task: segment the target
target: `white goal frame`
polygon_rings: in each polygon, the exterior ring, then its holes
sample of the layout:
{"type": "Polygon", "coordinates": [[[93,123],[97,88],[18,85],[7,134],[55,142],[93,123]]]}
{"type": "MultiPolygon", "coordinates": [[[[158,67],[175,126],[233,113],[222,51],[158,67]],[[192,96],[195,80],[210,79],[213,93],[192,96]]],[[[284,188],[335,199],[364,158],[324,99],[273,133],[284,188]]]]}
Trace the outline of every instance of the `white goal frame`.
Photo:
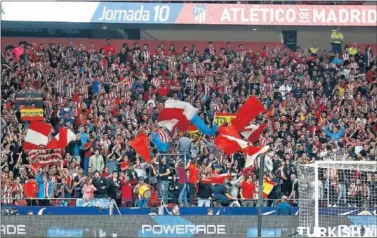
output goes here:
{"type": "MultiPolygon", "coordinates": [[[[314,183],[315,199],[315,213],[314,211],[315,217],[315,228],[316,228],[320,227],[319,222],[319,192],[318,180],[319,182],[319,168],[326,168],[326,165],[333,165],[337,164],[344,165],[355,165],[354,169],[360,169],[366,171],[377,171],[377,161],[316,161],[314,164],[314,172],[315,179],[314,183]]],[[[313,165],[309,165],[309,166],[313,166],[313,165]]]]}

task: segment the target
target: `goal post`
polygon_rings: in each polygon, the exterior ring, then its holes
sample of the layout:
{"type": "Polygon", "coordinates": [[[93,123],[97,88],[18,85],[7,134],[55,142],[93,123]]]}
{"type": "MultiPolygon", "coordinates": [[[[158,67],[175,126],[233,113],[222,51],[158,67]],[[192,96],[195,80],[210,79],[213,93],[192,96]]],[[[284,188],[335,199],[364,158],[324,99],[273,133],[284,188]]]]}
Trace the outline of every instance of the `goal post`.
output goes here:
{"type": "Polygon", "coordinates": [[[299,191],[300,196],[299,207],[299,228],[297,232],[303,236],[328,237],[358,237],[367,234],[375,236],[377,233],[377,223],[376,219],[377,199],[376,195],[377,183],[377,161],[317,161],[311,164],[298,165],[299,191]]]}

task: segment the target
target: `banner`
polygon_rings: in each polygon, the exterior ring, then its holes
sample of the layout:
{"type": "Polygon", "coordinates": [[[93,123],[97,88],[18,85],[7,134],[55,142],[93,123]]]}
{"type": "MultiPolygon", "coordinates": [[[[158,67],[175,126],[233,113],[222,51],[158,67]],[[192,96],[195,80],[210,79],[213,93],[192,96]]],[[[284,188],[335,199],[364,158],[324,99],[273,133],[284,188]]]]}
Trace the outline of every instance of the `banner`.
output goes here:
{"type": "Polygon", "coordinates": [[[198,24],[221,25],[273,25],[304,26],[368,26],[375,27],[377,23],[377,5],[371,5],[279,5],[257,4],[218,4],[184,3],[136,3],[130,2],[126,3],[114,2],[2,2],[2,21],[57,22],[107,23],[148,24],[198,24]]]}
{"type": "Polygon", "coordinates": [[[43,109],[41,108],[24,108],[20,109],[21,116],[21,120],[26,121],[39,120],[39,121],[43,120],[44,116],[43,115],[43,109]]]}
{"type": "Polygon", "coordinates": [[[187,131],[189,137],[192,141],[196,141],[197,140],[202,136],[204,135],[193,125],[190,125],[187,131]]]}
{"type": "MultiPolygon", "coordinates": [[[[111,237],[190,237],[258,237],[258,229],[256,226],[260,221],[258,217],[249,215],[224,217],[214,212],[213,216],[204,215],[200,216],[173,216],[169,215],[161,216],[134,216],[130,215],[124,216],[111,216],[107,215],[95,216],[84,216],[80,215],[62,216],[53,215],[37,216],[2,216],[1,229],[1,237],[111,237]]],[[[263,220],[261,229],[262,237],[376,237],[377,233],[376,216],[356,216],[344,215],[335,217],[330,215],[321,216],[319,220],[319,225],[313,233],[313,227],[301,227],[299,217],[297,216],[273,216],[263,216],[263,220]]],[[[200,208],[205,211],[210,210],[207,208],[200,208]]],[[[210,208],[214,210],[217,208],[210,208]]]]}
{"type": "Polygon", "coordinates": [[[79,207],[96,207],[104,209],[106,209],[110,208],[112,203],[111,200],[107,199],[89,199],[91,200],[83,199],[80,199],[76,200],[76,206],[79,207]]]}
{"type": "Polygon", "coordinates": [[[30,93],[20,93],[16,94],[15,98],[15,102],[17,109],[23,107],[21,106],[26,107],[31,106],[34,108],[42,108],[43,106],[43,97],[41,93],[37,92],[34,92],[30,93]]]}
{"type": "Polygon", "coordinates": [[[219,126],[226,124],[230,124],[230,122],[237,116],[234,114],[226,113],[216,112],[214,119],[214,121],[213,123],[219,126]]]}

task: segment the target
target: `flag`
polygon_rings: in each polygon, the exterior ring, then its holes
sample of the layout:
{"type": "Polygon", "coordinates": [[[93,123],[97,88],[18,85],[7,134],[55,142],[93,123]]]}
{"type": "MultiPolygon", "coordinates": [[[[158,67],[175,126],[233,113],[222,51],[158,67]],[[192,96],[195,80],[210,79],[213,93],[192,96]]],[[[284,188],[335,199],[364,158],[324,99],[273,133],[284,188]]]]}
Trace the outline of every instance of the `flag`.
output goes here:
{"type": "Polygon", "coordinates": [[[53,164],[57,164],[60,167],[63,162],[63,157],[62,153],[64,152],[64,149],[52,149],[54,150],[46,149],[35,149],[26,151],[25,152],[31,160],[30,165],[24,166],[22,167],[26,168],[30,168],[31,169],[33,173],[37,173],[39,168],[46,166],[49,166],[53,164]]]}
{"type": "Polygon", "coordinates": [[[151,137],[152,142],[154,143],[158,150],[159,151],[163,152],[167,152],[168,150],[169,143],[170,137],[166,132],[160,129],[156,130],[157,131],[152,132],[151,137]]]}
{"type": "Polygon", "coordinates": [[[236,118],[232,120],[232,123],[238,131],[241,131],[251,122],[261,113],[266,110],[265,109],[264,107],[261,103],[255,96],[251,96],[241,107],[236,114],[236,118]]]}
{"type": "Polygon", "coordinates": [[[232,120],[236,117],[236,114],[226,113],[216,112],[214,118],[213,124],[215,124],[219,126],[226,124],[230,124],[232,120]]]}
{"type": "Polygon", "coordinates": [[[197,141],[202,135],[202,134],[194,125],[190,125],[188,128],[187,133],[188,133],[188,137],[193,141],[197,141]]]}
{"type": "Polygon", "coordinates": [[[246,155],[245,168],[247,168],[255,165],[256,162],[255,161],[258,156],[265,153],[269,150],[269,146],[260,147],[252,146],[247,147],[244,151],[247,156],[246,155]]]}
{"type": "Polygon", "coordinates": [[[263,183],[263,198],[267,198],[267,197],[271,192],[273,189],[275,185],[276,184],[272,182],[265,179],[263,183]]]}
{"type": "Polygon", "coordinates": [[[43,120],[44,116],[43,115],[43,109],[41,108],[23,108],[21,109],[20,110],[21,116],[21,120],[26,121],[30,121],[35,120],[39,121],[43,120]]]}
{"type": "Polygon", "coordinates": [[[206,125],[205,124],[203,120],[196,114],[191,120],[191,123],[203,134],[209,136],[214,136],[216,133],[218,129],[218,127],[217,125],[213,125],[212,128],[210,128],[206,125]]]}
{"type": "Polygon", "coordinates": [[[254,124],[250,124],[252,125],[249,125],[243,129],[240,133],[245,139],[248,139],[251,135],[252,134],[259,128],[259,126],[254,124]]]}
{"type": "Polygon", "coordinates": [[[264,130],[267,126],[267,124],[264,124],[260,125],[251,125],[245,128],[241,133],[242,136],[250,142],[253,143],[257,142],[259,139],[264,130]]]}
{"type": "Polygon", "coordinates": [[[220,149],[224,151],[224,153],[228,155],[231,154],[241,151],[249,146],[249,143],[245,141],[240,138],[240,135],[236,129],[233,125],[229,125],[231,126],[221,126],[219,129],[220,135],[218,135],[215,139],[215,143],[220,149]]]}
{"type": "Polygon", "coordinates": [[[48,149],[63,149],[72,141],[76,139],[76,135],[68,128],[59,127],[59,133],[49,142],[48,143],[46,147],[48,149]]]}
{"type": "Polygon", "coordinates": [[[129,142],[130,146],[134,148],[136,152],[142,156],[145,160],[146,162],[150,162],[151,158],[150,159],[150,154],[148,146],[148,139],[144,132],[140,132],[139,135],[129,142]]]}
{"type": "Polygon", "coordinates": [[[202,183],[207,184],[213,183],[218,184],[224,184],[225,180],[231,180],[233,176],[235,176],[238,174],[234,174],[226,173],[228,174],[223,174],[217,175],[217,174],[209,176],[204,179],[201,180],[202,183]]]}
{"type": "Polygon", "coordinates": [[[41,121],[31,121],[31,122],[27,131],[24,144],[23,146],[23,150],[41,149],[40,148],[40,146],[46,146],[49,140],[49,136],[52,130],[52,127],[48,124],[45,123],[41,121]]]}
{"type": "Polygon", "coordinates": [[[189,125],[191,120],[197,113],[198,109],[194,107],[189,103],[176,100],[167,100],[165,103],[165,108],[159,113],[158,120],[159,126],[164,127],[171,131],[175,128],[177,128],[181,131],[186,131],[189,125]]]}

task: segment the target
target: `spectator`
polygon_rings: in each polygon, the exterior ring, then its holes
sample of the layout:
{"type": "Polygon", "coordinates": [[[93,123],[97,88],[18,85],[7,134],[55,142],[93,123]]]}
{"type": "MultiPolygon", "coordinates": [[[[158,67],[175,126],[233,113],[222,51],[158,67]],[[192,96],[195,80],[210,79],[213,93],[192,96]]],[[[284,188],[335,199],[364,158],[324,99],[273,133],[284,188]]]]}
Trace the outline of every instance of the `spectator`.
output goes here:
{"type": "Polygon", "coordinates": [[[95,192],[95,198],[108,198],[107,191],[108,187],[108,183],[106,179],[100,176],[100,172],[98,170],[94,172],[94,175],[93,184],[96,189],[95,192]]]}
{"type": "Polygon", "coordinates": [[[336,27],[336,29],[332,31],[331,38],[332,52],[335,53],[341,53],[342,51],[342,44],[344,40],[343,34],[340,32],[340,28],[338,27],[336,27]]]}
{"type": "Polygon", "coordinates": [[[276,214],[278,215],[282,215],[284,216],[288,215],[292,215],[292,209],[291,205],[287,202],[287,198],[286,196],[282,196],[281,200],[282,200],[280,204],[277,206],[277,210],[276,214]]]}
{"type": "Polygon", "coordinates": [[[191,206],[193,205],[193,201],[195,194],[196,190],[196,186],[199,181],[199,171],[197,167],[197,163],[196,159],[192,159],[191,161],[190,159],[186,167],[186,168],[188,171],[188,180],[187,187],[188,185],[187,191],[188,201],[188,205],[191,206]]]}
{"type": "Polygon", "coordinates": [[[83,186],[83,199],[88,200],[88,199],[92,199],[94,198],[94,194],[97,190],[95,186],[92,184],[92,180],[91,178],[87,178],[86,177],[85,182],[83,186]]]}
{"type": "Polygon", "coordinates": [[[161,163],[159,163],[159,169],[158,173],[159,181],[159,188],[160,196],[165,204],[168,204],[168,198],[169,180],[170,170],[168,165],[166,156],[163,156],[161,160],[161,163]]]}
{"type": "Polygon", "coordinates": [[[137,182],[133,181],[130,180],[129,176],[125,176],[124,173],[125,172],[120,172],[121,185],[122,201],[122,207],[132,207],[133,205],[133,185],[137,182]]]}
{"type": "Polygon", "coordinates": [[[121,204],[120,200],[121,196],[121,182],[119,178],[118,179],[118,174],[117,172],[113,172],[108,182],[109,183],[108,188],[108,194],[111,199],[112,199],[119,205],[121,204]]]}
{"type": "Polygon", "coordinates": [[[181,206],[186,205],[187,205],[187,182],[187,173],[185,167],[184,160],[183,162],[180,158],[176,163],[175,166],[175,170],[176,174],[178,177],[178,188],[179,196],[178,201],[181,206]]]}
{"type": "Polygon", "coordinates": [[[38,185],[32,175],[29,175],[28,180],[25,182],[24,187],[24,193],[26,200],[28,206],[34,206],[38,203],[36,203],[36,199],[38,194],[38,185]]]}
{"type": "Polygon", "coordinates": [[[137,201],[137,207],[141,208],[149,206],[148,205],[148,198],[144,196],[145,188],[149,188],[149,185],[145,184],[144,182],[144,178],[139,178],[138,183],[135,187],[134,192],[137,196],[138,200],[137,201]]]}
{"type": "MultiPolygon", "coordinates": [[[[108,41],[105,45],[105,49],[97,50],[96,45],[54,44],[48,45],[23,43],[24,52],[17,60],[10,47],[2,52],[2,115],[0,127],[4,135],[1,142],[2,191],[10,203],[14,203],[11,192],[19,176],[22,184],[41,167],[54,187],[63,177],[69,185],[73,179],[73,197],[81,197],[80,190],[86,175],[91,178],[97,169],[101,175],[107,166],[110,174],[115,171],[123,171],[121,190],[123,200],[130,201],[138,177],[144,177],[151,186],[152,194],[156,189],[161,193],[162,186],[173,194],[182,194],[180,204],[185,203],[185,196],[176,189],[175,182],[170,179],[178,176],[178,171],[170,168],[181,154],[186,154],[187,160],[195,158],[198,171],[198,179],[193,190],[192,203],[198,198],[198,205],[205,206],[212,195],[208,196],[208,187],[200,181],[210,176],[223,174],[228,172],[237,174],[225,191],[233,198],[242,199],[237,182],[242,174],[250,175],[256,190],[259,185],[257,178],[258,170],[244,167],[245,154],[239,153],[229,156],[223,154],[215,145],[213,137],[203,136],[191,141],[191,134],[177,135],[166,132],[171,138],[171,155],[167,155],[166,164],[152,162],[148,164],[127,144],[142,130],[149,136],[157,125],[158,117],[166,99],[172,98],[190,103],[199,110],[198,115],[208,124],[212,124],[217,112],[235,113],[251,94],[257,96],[266,107],[266,112],[255,119],[256,124],[268,123],[259,140],[253,143],[258,146],[269,145],[274,153],[271,180],[275,179],[276,186],[267,198],[277,199],[283,195],[291,196],[293,183],[292,173],[299,177],[294,165],[312,163],[317,160],[376,160],[376,137],[376,58],[368,47],[366,52],[361,52],[357,44],[345,47],[345,52],[335,49],[336,55],[321,49],[315,53],[298,48],[296,52],[289,52],[287,48],[279,46],[273,48],[265,47],[259,52],[255,49],[246,50],[242,45],[234,49],[230,43],[216,51],[215,43],[209,41],[208,48],[203,51],[193,44],[179,52],[173,45],[167,51],[162,43],[156,50],[149,46],[139,47],[136,42],[132,48],[124,44],[124,49],[118,49],[108,41]],[[48,163],[42,163],[43,157],[34,155],[32,151],[23,151],[24,136],[30,123],[21,119],[16,95],[25,93],[39,94],[43,98],[44,118],[54,129],[54,136],[60,126],[69,127],[76,135],[76,139],[48,163]],[[63,158],[63,167],[58,163],[63,158]],[[175,142],[178,146],[173,150],[175,142]]],[[[373,198],[372,184],[362,177],[359,185],[351,185],[354,181],[346,176],[330,182],[339,187],[338,192],[328,191],[331,198],[331,205],[341,206],[345,205],[358,206],[373,198]],[[366,185],[371,192],[368,196],[366,185]]],[[[181,171],[178,180],[178,190],[184,184],[181,171]]],[[[327,177],[321,176],[317,184],[325,184],[327,177]]],[[[150,199],[150,204],[159,204],[157,196],[150,199]]],[[[156,150],[151,143],[151,154],[156,155],[156,150]]],[[[110,189],[106,189],[106,196],[110,195],[110,189]]],[[[107,184],[111,178],[104,178],[107,184]]],[[[343,46],[343,40],[338,48],[343,46]]]]}
{"type": "MultiPolygon", "coordinates": [[[[213,202],[215,206],[227,206],[231,204],[232,202],[237,200],[237,198],[233,197],[228,193],[228,189],[225,184],[213,184],[213,188],[212,189],[213,193],[212,197],[214,198],[214,202],[213,202]]],[[[228,183],[227,180],[226,183],[228,183]]]]}
{"type": "Polygon", "coordinates": [[[249,175],[245,177],[245,178],[241,184],[240,196],[242,201],[241,202],[243,203],[241,203],[243,207],[252,207],[254,206],[254,202],[253,200],[255,191],[255,187],[253,182],[252,181],[252,177],[249,175]]]}
{"type": "Polygon", "coordinates": [[[83,170],[84,169],[80,168],[77,174],[74,178],[72,184],[73,197],[75,198],[79,198],[83,197],[83,188],[85,181],[87,177],[83,175],[83,170]]]}
{"type": "Polygon", "coordinates": [[[95,154],[90,157],[89,160],[89,165],[92,169],[94,171],[103,171],[105,166],[104,163],[104,161],[102,155],[99,154],[99,149],[95,150],[95,154]]]}
{"type": "MultiPolygon", "coordinates": [[[[212,187],[210,184],[206,184],[201,182],[201,179],[198,184],[198,195],[197,193],[198,201],[198,207],[210,207],[211,205],[212,193],[213,195],[212,187]]],[[[206,175],[202,174],[202,180],[206,178],[206,175]]]]}
{"type": "Polygon", "coordinates": [[[190,138],[188,138],[188,134],[186,133],[182,136],[184,137],[179,138],[177,147],[178,149],[179,154],[184,155],[185,155],[185,159],[186,163],[191,159],[191,149],[192,143],[190,138]]]}
{"type": "MultiPolygon", "coordinates": [[[[59,198],[70,198],[71,196],[72,190],[68,184],[67,183],[64,177],[63,179],[62,177],[61,182],[62,183],[58,183],[56,189],[56,197],[59,198]]],[[[59,200],[58,203],[62,205],[60,206],[67,206],[68,204],[68,200],[59,200]]]]}
{"type": "Polygon", "coordinates": [[[16,177],[15,181],[12,187],[12,198],[16,199],[14,200],[19,200],[23,199],[24,195],[24,192],[22,184],[19,182],[21,181],[20,177],[16,177]]]}
{"type": "Polygon", "coordinates": [[[376,54],[375,56],[372,50],[372,47],[368,45],[365,50],[364,58],[365,68],[366,66],[366,71],[367,71],[372,68],[374,64],[373,62],[376,57],[376,54]]]}
{"type": "Polygon", "coordinates": [[[372,177],[369,187],[370,185],[370,195],[371,207],[377,207],[377,175],[376,173],[372,175],[372,177]]]}
{"type": "Polygon", "coordinates": [[[53,197],[54,193],[54,185],[53,183],[48,177],[45,173],[38,173],[37,178],[36,176],[36,181],[38,184],[38,193],[39,205],[42,206],[49,206],[50,204],[50,199],[53,197]]]}

